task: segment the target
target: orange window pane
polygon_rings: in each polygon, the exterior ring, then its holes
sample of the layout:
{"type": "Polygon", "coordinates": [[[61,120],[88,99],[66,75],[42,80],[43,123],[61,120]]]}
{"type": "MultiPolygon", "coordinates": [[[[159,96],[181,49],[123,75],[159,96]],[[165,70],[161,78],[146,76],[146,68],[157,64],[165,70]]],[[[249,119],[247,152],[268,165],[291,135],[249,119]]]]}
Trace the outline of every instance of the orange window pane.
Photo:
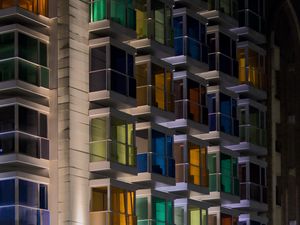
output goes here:
{"type": "Polygon", "coordinates": [[[167,111],[173,111],[173,103],[172,92],[171,94],[172,90],[172,75],[171,71],[167,70],[166,73],[166,95],[167,107],[167,111]]]}
{"type": "Polygon", "coordinates": [[[37,12],[38,7],[37,0],[19,0],[19,7],[20,7],[27,10],[37,14],[38,10],[37,12]]]}
{"type": "Polygon", "coordinates": [[[93,188],[92,190],[91,207],[91,211],[95,212],[100,211],[106,211],[107,209],[107,187],[102,187],[98,188],[93,188]]]}
{"type": "Polygon", "coordinates": [[[3,9],[15,6],[15,2],[12,0],[0,0],[0,9],[3,9]]]}
{"type": "Polygon", "coordinates": [[[191,145],[189,147],[189,160],[190,164],[189,173],[189,180],[192,184],[193,183],[197,185],[200,185],[200,151],[199,147],[191,145]]]}
{"type": "Polygon", "coordinates": [[[48,0],[39,0],[38,5],[38,10],[39,14],[43,15],[44,16],[48,16],[48,0]]]}
{"type": "Polygon", "coordinates": [[[155,106],[163,110],[165,109],[165,88],[165,81],[164,70],[161,68],[157,66],[153,66],[154,80],[154,84],[155,88],[154,93],[155,99],[154,106],[155,106]]]}
{"type": "Polygon", "coordinates": [[[237,53],[239,65],[239,79],[241,82],[245,82],[247,80],[246,77],[246,66],[245,53],[245,49],[238,49],[237,53]]]}
{"type": "Polygon", "coordinates": [[[224,214],[221,214],[221,225],[232,225],[232,216],[224,214]]]}

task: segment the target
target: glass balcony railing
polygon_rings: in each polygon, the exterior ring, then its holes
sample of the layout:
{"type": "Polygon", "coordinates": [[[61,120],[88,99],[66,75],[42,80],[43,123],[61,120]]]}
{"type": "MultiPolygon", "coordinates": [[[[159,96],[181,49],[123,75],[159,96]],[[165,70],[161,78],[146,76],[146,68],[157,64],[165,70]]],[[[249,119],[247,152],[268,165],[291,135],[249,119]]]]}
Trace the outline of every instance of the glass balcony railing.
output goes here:
{"type": "Polygon", "coordinates": [[[150,152],[146,153],[142,153],[137,155],[137,168],[139,173],[145,172],[161,174],[161,175],[175,178],[175,161],[173,158],[169,158],[165,156],[150,152]]]}
{"type": "Polygon", "coordinates": [[[90,212],[90,225],[135,225],[137,224],[137,220],[136,216],[120,213],[116,213],[109,211],[100,211],[96,212],[90,212]]]}
{"type": "Polygon", "coordinates": [[[9,0],[0,0],[0,9],[4,9],[17,6],[24,9],[29,11],[35,14],[46,16],[48,16],[48,0],[13,0],[15,1],[9,0]]]}
{"type": "Polygon", "coordinates": [[[231,176],[227,176],[223,174],[217,173],[213,174],[209,174],[209,187],[210,191],[224,192],[238,196],[239,196],[240,186],[239,180],[236,178],[231,176]]]}
{"type": "Polygon", "coordinates": [[[23,132],[17,131],[13,131],[11,132],[7,132],[0,134],[0,155],[3,155],[15,153],[19,153],[36,158],[40,158],[44,159],[49,160],[49,141],[48,139],[37,136],[31,135],[23,132]]]}
{"type": "Polygon", "coordinates": [[[2,82],[12,80],[21,80],[27,83],[40,87],[49,88],[49,70],[48,68],[28,61],[20,58],[12,58],[8,59],[2,60],[0,62],[0,82],[2,82]]]}
{"type": "Polygon", "coordinates": [[[213,114],[209,114],[209,127],[210,131],[219,131],[235,136],[239,136],[239,121],[225,114],[215,113],[211,113],[213,114]]]}
{"type": "Polygon", "coordinates": [[[258,202],[267,203],[267,187],[257,184],[250,182],[242,182],[244,183],[240,183],[241,199],[245,199],[257,201],[258,202]]]}
{"type": "Polygon", "coordinates": [[[114,91],[123,95],[130,96],[128,97],[136,98],[136,80],[132,77],[126,75],[115,71],[113,70],[103,69],[105,70],[99,70],[91,72],[90,73],[90,83],[89,81],[90,87],[89,85],[90,92],[100,91],[105,90],[109,90],[114,91]]]}
{"type": "Polygon", "coordinates": [[[90,142],[90,161],[93,162],[106,161],[110,161],[118,163],[129,166],[135,166],[136,164],[136,147],[123,143],[115,141],[109,140],[101,140],[103,141],[98,141],[90,142]]]}
{"type": "Polygon", "coordinates": [[[218,70],[230,76],[232,76],[236,78],[238,78],[239,74],[238,73],[238,63],[236,60],[221,53],[209,53],[208,58],[209,65],[209,69],[210,71],[214,70],[218,70]]]}
{"type": "Polygon", "coordinates": [[[240,27],[245,26],[247,26],[260,33],[264,33],[265,31],[264,22],[265,24],[263,17],[262,17],[256,13],[248,9],[244,9],[246,10],[240,10],[239,13],[239,23],[240,27]]]}
{"type": "Polygon", "coordinates": [[[261,129],[254,126],[248,125],[240,125],[240,135],[241,141],[244,141],[249,142],[256,145],[266,147],[267,141],[266,131],[265,129],[261,129]]]}
{"type": "Polygon", "coordinates": [[[138,220],[137,225],[174,225],[173,223],[169,223],[161,221],[159,221],[151,219],[145,219],[143,220],[138,220]]]}
{"type": "Polygon", "coordinates": [[[208,109],[207,107],[195,102],[186,99],[184,100],[176,100],[175,103],[175,110],[176,118],[178,119],[182,118],[187,119],[189,119],[202,124],[208,125],[208,109]]]}
{"type": "Polygon", "coordinates": [[[50,213],[48,210],[35,208],[24,206],[12,205],[14,206],[1,206],[0,209],[0,224],[7,225],[15,224],[16,219],[17,217],[18,224],[21,225],[50,225],[50,213]]]}

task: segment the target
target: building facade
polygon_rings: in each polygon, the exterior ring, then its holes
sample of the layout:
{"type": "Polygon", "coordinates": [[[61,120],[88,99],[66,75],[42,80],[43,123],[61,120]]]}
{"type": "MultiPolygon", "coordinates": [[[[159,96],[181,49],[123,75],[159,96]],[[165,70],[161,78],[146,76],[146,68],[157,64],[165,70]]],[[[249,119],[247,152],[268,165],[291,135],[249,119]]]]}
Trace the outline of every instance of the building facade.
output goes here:
{"type": "Polygon", "coordinates": [[[9,225],[200,225],[268,225],[267,178],[268,156],[267,127],[267,102],[268,78],[266,71],[266,4],[264,0],[134,0],[51,0],[0,0],[0,169],[0,225],[9,225]]]}

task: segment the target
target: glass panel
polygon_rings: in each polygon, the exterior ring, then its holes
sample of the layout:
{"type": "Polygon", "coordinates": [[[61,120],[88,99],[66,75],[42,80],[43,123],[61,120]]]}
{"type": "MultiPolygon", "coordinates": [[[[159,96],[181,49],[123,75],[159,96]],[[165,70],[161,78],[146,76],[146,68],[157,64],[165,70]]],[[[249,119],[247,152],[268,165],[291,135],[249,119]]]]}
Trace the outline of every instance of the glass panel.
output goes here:
{"type": "Polygon", "coordinates": [[[147,198],[137,198],[136,201],[136,211],[137,219],[140,220],[144,220],[148,219],[148,202],[147,198]]]}
{"type": "Polygon", "coordinates": [[[101,47],[93,48],[91,50],[91,71],[99,70],[104,69],[106,69],[106,46],[101,47]]]}
{"type": "Polygon", "coordinates": [[[40,128],[39,134],[42,138],[43,137],[47,138],[48,134],[47,136],[48,132],[47,121],[47,116],[43,114],[40,114],[40,126],[39,130],[40,128]]]}
{"type": "Polygon", "coordinates": [[[168,220],[167,223],[169,224],[173,224],[173,219],[174,215],[173,210],[173,205],[172,201],[168,200],[167,203],[167,212],[168,218],[167,216],[168,220]]]}
{"type": "Polygon", "coordinates": [[[19,180],[19,201],[20,205],[28,206],[32,207],[37,208],[39,207],[38,192],[38,184],[31,182],[23,180],[19,180]]]}
{"type": "Polygon", "coordinates": [[[6,107],[1,107],[0,110],[0,132],[4,132],[11,131],[15,129],[15,114],[14,116],[15,111],[15,107],[13,106],[10,106],[6,107]]]}
{"type": "Polygon", "coordinates": [[[39,197],[40,201],[39,208],[44,209],[48,209],[48,187],[46,185],[42,184],[40,184],[40,188],[39,197]]]}
{"type": "Polygon", "coordinates": [[[112,71],[111,72],[111,90],[114,91],[115,91],[123,95],[127,95],[127,78],[126,76],[116,72],[112,71]]]}
{"type": "Polygon", "coordinates": [[[42,87],[49,88],[49,70],[47,68],[41,67],[41,69],[40,74],[41,72],[40,84],[42,87]]]}
{"type": "Polygon", "coordinates": [[[208,218],[208,224],[211,225],[217,225],[217,215],[209,215],[208,218]]]}
{"type": "Polygon", "coordinates": [[[36,10],[38,10],[37,3],[39,1],[35,0],[19,0],[19,4],[18,2],[19,7],[23,8],[27,10],[37,14],[38,11],[36,10]]]}
{"type": "Polygon", "coordinates": [[[38,70],[38,66],[35,65],[25,61],[21,60],[19,60],[19,79],[34,85],[39,86],[39,79],[38,75],[39,71],[38,70]]]}
{"type": "Polygon", "coordinates": [[[48,16],[48,0],[38,0],[38,10],[39,14],[44,16],[48,16]]]}
{"type": "Polygon", "coordinates": [[[112,143],[112,150],[111,155],[112,153],[112,159],[118,162],[118,163],[125,164],[125,166],[127,162],[126,158],[127,148],[127,138],[128,138],[126,133],[127,131],[127,127],[125,122],[116,118],[111,118],[111,137],[113,142],[112,143]]]}
{"type": "MultiPolygon", "coordinates": [[[[9,60],[0,62],[0,82],[5,81],[11,80],[15,79],[15,60],[13,59],[11,60],[9,60]]],[[[1,52],[0,54],[1,56],[1,52]]]]}
{"type": "Polygon", "coordinates": [[[107,191],[107,187],[101,187],[97,188],[92,188],[91,199],[91,211],[93,212],[100,211],[104,211],[108,210],[107,202],[108,196],[107,191]]]}
{"type": "Polygon", "coordinates": [[[111,45],[111,67],[112,69],[124,74],[126,74],[126,53],[125,51],[111,45]]]}
{"type": "Polygon", "coordinates": [[[107,159],[107,141],[106,143],[107,135],[107,129],[106,131],[107,125],[106,126],[107,120],[108,119],[104,118],[97,118],[91,120],[91,141],[92,143],[90,145],[91,161],[96,161],[103,160],[107,159]]]}
{"type": "Polygon", "coordinates": [[[111,0],[111,20],[116,22],[124,26],[126,25],[126,3],[125,1],[111,0]]]}
{"type": "Polygon", "coordinates": [[[40,49],[39,55],[40,53],[39,63],[44,66],[47,67],[47,45],[44,43],[40,42],[39,45],[39,51],[40,49]]]}
{"type": "Polygon", "coordinates": [[[15,33],[13,32],[11,33],[1,34],[0,37],[0,59],[4,59],[9,58],[14,56],[14,37],[15,33]]]}
{"type": "Polygon", "coordinates": [[[189,224],[196,225],[201,225],[200,218],[201,220],[200,209],[190,209],[189,211],[190,217],[190,221],[191,223],[189,224]]]}
{"type": "Polygon", "coordinates": [[[132,3],[136,3],[132,0],[128,0],[127,11],[127,27],[128,27],[135,30],[136,28],[136,13],[134,8],[134,4],[132,3]]]}
{"type": "Polygon", "coordinates": [[[108,77],[107,70],[103,70],[101,71],[90,73],[89,82],[89,88],[90,92],[92,92],[104,90],[108,90],[108,86],[107,81],[108,77]]]}
{"type": "Polygon", "coordinates": [[[38,224],[39,221],[40,223],[40,217],[39,219],[40,214],[39,213],[41,212],[35,209],[24,207],[19,207],[19,225],[34,225],[38,224]]]}
{"type": "Polygon", "coordinates": [[[165,19],[164,4],[156,0],[152,0],[154,1],[151,1],[151,8],[154,12],[154,28],[155,40],[160,43],[163,44],[165,44],[165,32],[164,28],[165,24],[165,19]]]}
{"type": "Polygon", "coordinates": [[[9,207],[1,207],[0,210],[0,224],[7,225],[15,225],[16,221],[15,223],[15,206],[11,206],[9,207]]]}
{"type": "Polygon", "coordinates": [[[136,29],[137,37],[138,39],[145,38],[148,36],[148,25],[147,8],[147,0],[137,0],[136,3],[136,29]]]}
{"type": "Polygon", "coordinates": [[[1,0],[0,3],[0,9],[3,9],[15,6],[15,1],[9,0],[1,0]]]}
{"type": "MultiPolygon", "coordinates": [[[[15,180],[13,179],[9,179],[11,180],[4,180],[0,181],[0,206],[11,205],[15,204],[15,180]]],[[[1,220],[1,216],[0,217],[0,222],[1,220]]],[[[1,211],[0,212],[1,215],[1,211]]],[[[1,210],[1,207],[0,209],[1,210]]]]}
{"type": "Polygon", "coordinates": [[[91,22],[93,22],[105,19],[106,17],[106,0],[96,0],[91,3],[90,14],[91,12],[91,22]]]}
{"type": "Polygon", "coordinates": [[[174,223],[177,225],[184,225],[184,208],[179,207],[175,207],[174,210],[174,223]]]}
{"type": "Polygon", "coordinates": [[[232,193],[232,167],[231,169],[232,162],[231,157],[222,153],[221,154],[221,187],[221,191],[228,193],[232,193]]]}
{"type": "MultiPolygon", "coordinates": [[[[19,51],[19,55],[20,57],[35,63],[38,63],[38,42],[37,40],[26,35],[21,33],[18,33],[19,51]]],[[[25,0],[24,1],[25,3],[25,0]]]]}
{"type": "Polygon", "coordinates": [[[39,139],[33,136],[28,135],[21,133],[19,133],[19,152],[26,155],[33,157],[38,158],[40,157],[39,150],[39,139]]]}
{"type": "Polygon", "coordinates": [[[19,128],[20,130],[34,135],[38,135],[38,112],[34,110],[20,106],[19,107],[19,128]]]}
{"type": "Polygon", "coordinates": [[[202,211],[201,216],[201,225],[207,225],[207,210],[205,209],[200,210],[202,211]]]}
{"type": "Polygon", "coordinates": [[[166,222],[166,204],[165,200],[154,197],[152,197],[152,218],[158,222],[162,223],[166,222]]]}
{"type": "Polygon", "coordinates": [[[199,185],[200,185],[200,151],[199,147],[194,146],[190,146],[189,149],[189,160],[190,164],[189,177],[189,181],[194,184],[199,185]]]}
{"type": "Polygon", "coordinates": [[[10,133],[6,134],[1,134],[0,137],[0,155],[12,153],[16,152],[15,151],[15,133],[10,133]]]}
{"type": "Polygon", "coordinates": [[[152,64],[152,76],[154,79],[155,92],[154,95],[154,106],[155,106],[163,110],[165,109],[165,92],[164,94],[165,86],[164,73],[164,69],[154,64],[152,64]]]}

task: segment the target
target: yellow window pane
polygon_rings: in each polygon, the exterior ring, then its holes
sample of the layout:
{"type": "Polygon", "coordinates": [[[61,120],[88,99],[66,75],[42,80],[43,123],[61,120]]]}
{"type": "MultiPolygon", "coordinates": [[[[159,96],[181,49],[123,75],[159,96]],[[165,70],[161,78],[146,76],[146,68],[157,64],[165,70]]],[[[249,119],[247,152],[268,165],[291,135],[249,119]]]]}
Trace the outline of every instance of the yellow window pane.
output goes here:
{"type": "Polygon", "coordinates": [[[0,3],[0,9],[3,9],[15,6],[15,2],[12,0],[1,0],[0,3]]]}
{"type": "Polygon", "coordinates": [[[190,146],[189,151],[189,156],[190,160],[189,160],[191,164],[199,166],[200,164],[200,151],[199,147],[194,146],[190,146]]]}
{"type": "Polygon", "coordinates": [[[27,10],[37,14],[38,10],[37,12],[37,0],[19,0],[19,7],[20,7],[27,10]]]}
{"type": "Polygon", "coordinates": [[[47,16],[48,14],[48,0],[39,0],[38,10],[39,14],[44,15],[42,16],[47,16]]]}
{"type": "Polygon", "coordinates": [[[91,120],[91,141],[97,141],[106,140],[107,138],[106,126],[107,120],[106,118],[96,118],[91,120]]]}
{"type": "Polygon", "coordinates": [[[164,73],[159,73],[161,74],[155,74],[155,99],[156,105],[158,108],[165,109],[165,104],[164,87],[164,73]]]}
{"type": "Polygon", "coordinates": [[[137,5],[140,7],[136,9],[136,29],[137,37],[138,39],[145,38],[147,37],[148,29],[147,25],[148,21],[146,8],[143,6],[147,4],[146,1],[137,1],[137,2],[141,3],[137,5]]]}
{"type": "Polygon", "coordinates": [[[194,209],[190,210],[190,220],[192,225],[199,225],[201,224],[200,219],[201,218],[200,213],[200,209],[194,209]]]}
{"type": "Polygon", "coordinates": [[[245,53],[245,49],[238,49],[237,53],[238,55],[237,54],[239,65],[239,79],[242,83],[243,82],[247,81],[246,76],[246,66],[245,53]]]}

